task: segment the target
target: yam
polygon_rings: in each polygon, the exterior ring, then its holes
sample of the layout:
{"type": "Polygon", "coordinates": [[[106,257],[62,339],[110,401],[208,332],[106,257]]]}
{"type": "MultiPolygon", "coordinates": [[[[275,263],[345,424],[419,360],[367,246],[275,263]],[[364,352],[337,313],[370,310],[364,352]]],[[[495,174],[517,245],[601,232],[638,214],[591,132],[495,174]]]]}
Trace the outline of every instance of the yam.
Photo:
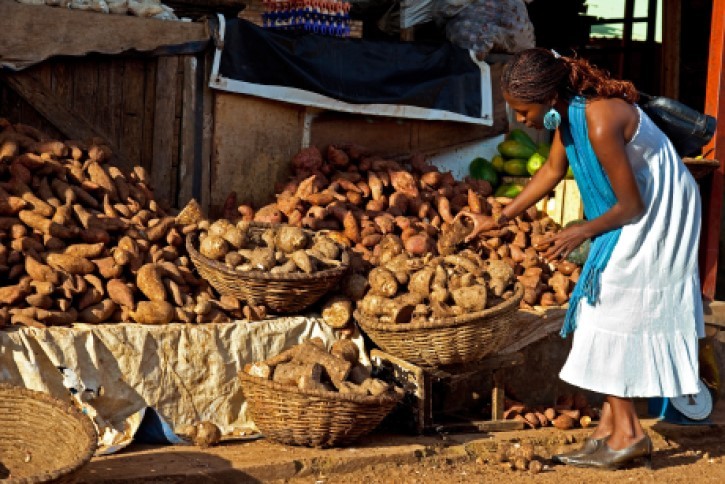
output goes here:
{"type": "Polygon", "coordinates": [[[104,299],[103,301],[88,307],[79,313],[79,320],[86,323],[97,324],[104,322],[113,314],[117,306],[111,299],[104,299]]]}
{"type": "Polygon", "coordinates": [[[275,238],[275,246],[286,254],[290,254],[296,251],[307,248],[308,242],[308,237],[304,230],[298,227],[284,226],[277,230],[275,238]]]}
{"type": "Polygon", "coordinates": [[[326,324],[333,328],[337,329],[346,327],[350,322],[352,318],[353,308],[352,301],[343,297],[334,297],[325,302],[322,308],[322,317],[326,324]]]}
{"type": "Polygon", "coordinates": [[[141,292],[151,301],[165,301],[167,297],[166,292],[160,271],[156,264],[150,263],[142,266],[139,270],[137,276],[136,285],[141,292]]]}
{"type": "Polygon", "coordinates": [[[126,179],[121,170],[114,166],[107,166],[108,174],[110,176],[114,183],[118,197],[121,202],[125,202],[129,196],[129,190],[128,183],[126,179]]]}
{"type": "Polygon", "coordinates": [[[393,272],[383,267],[377,267],[371,270],[368,278],[370,286],[371,293],[374,294],[389,298],[395,296],[398,290],[398,282],[393,272]]]}
{"type": "Polygon", "coordinates": [[[485,263],[485,271],[490,277],[489,287],[494,295],[500,297],[508,288],[513,281],[514,277],[514,270],[509,264],[501,260],[487,260],[485,263]]]}
{"type": "Polygon", "coordinates": [[[153,242],[157,241],[166,236],[168,231],[174,226],[175,222],[174,217],[165,217],[157,224],[150,228],[146,231],[147,239],[153,242]]]}
{"type": "Polygon", "coordinates": [[[27,256],[25,259],[25,271],[34,281],[45,282],[57,285],[60,279],[57,271],[49,266],[41,263],[33,257],[27,256]]]}
{"type": "Polygon", "coordinates": [[[340,258],[341,250],[340,246],[336,242],[330,238],[326,236],[317,236],[312,246],[312,249],[316,250],[326,258],[329,259],[337,260],[340,258]]]}
{"type": "MultiPolygon", "coordinates": [[[[290,254],[290,258],[295,264],[299,269],[308,274],[314,272],[316,268],[311,257],[303,250],[298,250],[290,254]]],[[[258,266],[261,265],[253,260],[252,260],[253,265],[258,266]]]]}
{"type": "Polygon", "coordinates": [[[297,386],[300,378],[304,377],[310,380],[320,382],[323,372],[323,366],[315,362],[306,362],[302,363],[293,361],[291,362],[278,364],[274,369],[272,380],[283,385],[297,386]]]}
{"type": "Polygon", "coordinates": [[[482,285],[472,285],[474,286],[462,287],[451,291],[451,295],[456,305],[463,308],[467,312],[477,312],[485,309],[487,300],[487,288],[482,285]]]}
{"type": "Polygon", "coordinates": [[[116,186],[112,178],[100,164],[94,161],[92,161],[85,167],[91,181],[95,183],[104,190],[111,200],[118,200],[118,194],[116,186]]]}
{"type": "Polygon", "coordinates": [[[34,229],[43,234],[57,237],[63,239],[68,239],[72,238],[76,235],[77,231],[72,228],[66,227],[53,222],[51,219],[44,217],[33,211],[27,210],[22,210],[17,214],[21,221],[29,227],[34,229]]]}
{"type": "Polygon", "coordinates": [[[89,260],[83,257],[78,257],[73,255],[54,253],[47,255],[46,262],[53,268],[64,271],[71,274],[89,274],[95,270],[94,264],[89,260]]]}
{"type": "Polygon", "coordinates": [[[106,285],[106,291],[110,299],[119,306],[130,308],[131,310],[135,309],[135,302],[133,292],[129,286],[120,279],[110,279],[106,285]]]}
{"type": "Polygon", "coordinates": [[[201,242],[200,249],[200,253],[205,256],[213,260],[220,260],[225,256],[229,249],[227,242],[222,237],[214,235],[209,235],[201,242]]]}
{"type": "Polygon", "coordinates": [[[408,284],[408,288],[410,292],[418,293],[427,296],[430,294],[434,276],[435,274],[435,267],[427,266],[411,275],[410,280],[408,284]]]}
{"type": "Polygon", "coordinates": [[[340,339],[333,343],[330,349],[330,354],[354,364],[358,363],[360,354],[358,346],[350,339],[340,339]]]}
{"type": "Polygon", "coordinates": [[[130,317],[139,324],[152,324],[156,325],[161,324],[167,324],[173,320],[175,313],[173,306],[165,301],[140,301],[137,306],[136,310],[129,313],[130,317]]]}
{"type": "Polygon", "coordinates": [[[106,279],[112,279],[120,277],[123,271],[123,266],[118,265],[115,261],[113,257],[104,257],[106,258],[95,259],[92,261],[96,266],[98,268],[98,272],[106,279]]]}
{"type": "Polygon", "coordinates": [[[11,286],[0,287],[0,304],[11,306],[20,300],[28,294],[30,286],[30,280],[26,280],[22,282],[11,286]]]}
{"type": "Polygon", "coordinates": [[[92,287],[87,287],[86,291],[74,303],[77,308],[82,311],[88,307],[95,305],[103,300],[103,293],[99,291],[94,287],[90,286],[92,287]]]}
{"type": "Polygon", "coordinates": [[[327,374],[333,382],[340,382],[345,380],[352,366],[350,362],[332,355],[309,341],[306,341],[301,344],[299,349],[296,353],[294,358],[301,363],[318,363],[323,366],[327,374]]]}

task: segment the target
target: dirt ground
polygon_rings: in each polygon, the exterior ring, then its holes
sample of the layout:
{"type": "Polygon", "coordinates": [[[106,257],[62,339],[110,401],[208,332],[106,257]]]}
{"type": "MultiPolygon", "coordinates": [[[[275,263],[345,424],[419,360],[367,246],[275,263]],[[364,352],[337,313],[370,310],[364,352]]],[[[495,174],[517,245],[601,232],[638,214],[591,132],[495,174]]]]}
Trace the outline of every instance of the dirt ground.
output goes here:
{"type": "Polygon", "coordinates": [[[263,439],[245,442],[230,440],[217,447],[202,449],[191,446],[143,446],[135,444],[119,454],[94,458],[84,470],[78,482],[153,483],[255,483],[259,482],[299,484],[354,483],[483,483],[504,481],[508,484],[522,482],[562,483],[615,482],[655,482],[660,483],[725,482],[725,405],[718,405],[721,416],[711,425],[685,426],[668,424],[651,419],[642,422],[655,447],[652,471],[641,467],[616,471],[580,469],[550,464],[551,454],[576,449],[591,430],[584,429],[564,431],[552,428],[483,434],[458,434],[423,436],[373,434],[364,438],[358,445],[346,448],[318,449],[280,445],[263,439]],[[544,468],[540,474],[511,469],[509,465],[496,462],[496,449],[510,443],[531,443],[544,468]]]}
{"type": "Polygon", "coordinates": [[[93,458],[77,477],[78,483],[260,483],[288,484],[365,483],[484,483],[504,481],[508,484],[522,482],[562,483],[615,482],[655,482],[660,483],[725,482],[725,401],[720,400],[708,421],[695,425],[679,425],[643,416],[642,425],[654,444],[653,469],[638,467],[616,471],[572,468],[551,463],[551,455],[577,449],[593,429],[560,430],[552,427],[513,431],[463,434],[455,433],[415,436],[378,429],[351,446],[322,449],[284,445],[250,434],[224,437],[219,446],[201,448],[190,445],[163,446],[135,443],[119,453],[93,458]],[[542,472],[535,474],[528,470],[514,470],[510,464],[498,462],[497,451],[512,444],[532,445],[537,459],[543,464],[542,472]]]}
{"type": "MultiPolygon", "coordinates": [[[[431,457],[414,464],[388,463],[370,466],[344,474],[326,475],[322,473],[312,476],[276,481],[293,484],[298,483],[364,483],[369,484],[386,483],[475,483],[504,482],[509,483],[528,482],[554,483],[627,482],[687,483],[698,482],[725,483],[725,441],[701,444],[691,441],[684,445],[673,443],[661,442],[656,446],[652,471],[642,467],[613,471],[582,469],[550,464],[548,459],[541,459],[545,464],[543,472],[535,475],[527,471],[511,470],[508,465],[496,463],[492,451],[473,452],[467,458],[431,457]]],[[[575,448],[573,444],[562,449],[575,448]]]]}

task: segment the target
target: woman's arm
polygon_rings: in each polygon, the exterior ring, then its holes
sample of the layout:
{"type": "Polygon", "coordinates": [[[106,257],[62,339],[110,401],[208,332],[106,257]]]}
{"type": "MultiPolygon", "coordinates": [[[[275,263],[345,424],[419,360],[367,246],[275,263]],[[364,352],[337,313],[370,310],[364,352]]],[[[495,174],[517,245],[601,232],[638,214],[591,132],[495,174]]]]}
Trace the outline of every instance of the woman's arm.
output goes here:
{"type": "Polygon", "coordinates": [[[635,108],[620,99],[606,99],[591,102],[587,107],[586,112],[590,142],[599,161],[602,165],[609,179],[617,201],[607,212],[593,220],[566,228],[552,237],[553,244],[545,254],[547,258],[565,257],[585,240],[610,230],[621,227],[641,215],[645,208],[626,151],[627,133],[630,137],[636,129],[638,121],[638,114],[635,108]]]}
{"type": "Polygon", "coordinates": [[[459,213],[456,217],[466,216],[473,221],[474,226],[471,232],[466,238],[466,243],[482,233],[493,229],[522,213],[551,191],[565,176],[568,168],[568,163],[565,150],[558,129],[554,135],[549,155],[547,160],[526,185],[520,194],[513,199],[502,211],[502,219],[496,220],[491,216],[464,211],[459,213]]]}

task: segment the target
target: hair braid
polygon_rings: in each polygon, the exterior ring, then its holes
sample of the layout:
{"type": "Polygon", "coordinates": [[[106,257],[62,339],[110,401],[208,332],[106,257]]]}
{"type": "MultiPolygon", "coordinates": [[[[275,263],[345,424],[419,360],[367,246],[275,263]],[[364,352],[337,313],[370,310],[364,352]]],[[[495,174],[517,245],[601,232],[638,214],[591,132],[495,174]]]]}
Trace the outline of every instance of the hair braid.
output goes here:
{"type": "Polygon", "coordinates": [[[549,49],[535,48],[523,51],[517,54],[504,67],[502,75],[502,87],[505,92],[525,102],[536,103],[546,103],[558,96],[564,100],[576,94],[589,98],[620,98],[632,104],[638,100],[638,93],[632,82],[613,79],[607,72],[592,65],[587,60],[575,57],[556,57],[549,49]]]}

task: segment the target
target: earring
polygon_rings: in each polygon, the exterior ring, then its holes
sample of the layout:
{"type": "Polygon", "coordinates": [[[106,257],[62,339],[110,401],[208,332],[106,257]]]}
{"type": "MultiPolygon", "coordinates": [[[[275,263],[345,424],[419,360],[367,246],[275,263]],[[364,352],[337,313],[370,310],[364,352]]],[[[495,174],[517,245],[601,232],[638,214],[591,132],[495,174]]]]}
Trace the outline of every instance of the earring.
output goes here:
{"type": "Polygon", "coordinates": [[[545,128],[549,130],[554,130],[558,128],[561,123],[561,117],[559,113],[552,107],[544,116],[543,123],[545,128]]]}

